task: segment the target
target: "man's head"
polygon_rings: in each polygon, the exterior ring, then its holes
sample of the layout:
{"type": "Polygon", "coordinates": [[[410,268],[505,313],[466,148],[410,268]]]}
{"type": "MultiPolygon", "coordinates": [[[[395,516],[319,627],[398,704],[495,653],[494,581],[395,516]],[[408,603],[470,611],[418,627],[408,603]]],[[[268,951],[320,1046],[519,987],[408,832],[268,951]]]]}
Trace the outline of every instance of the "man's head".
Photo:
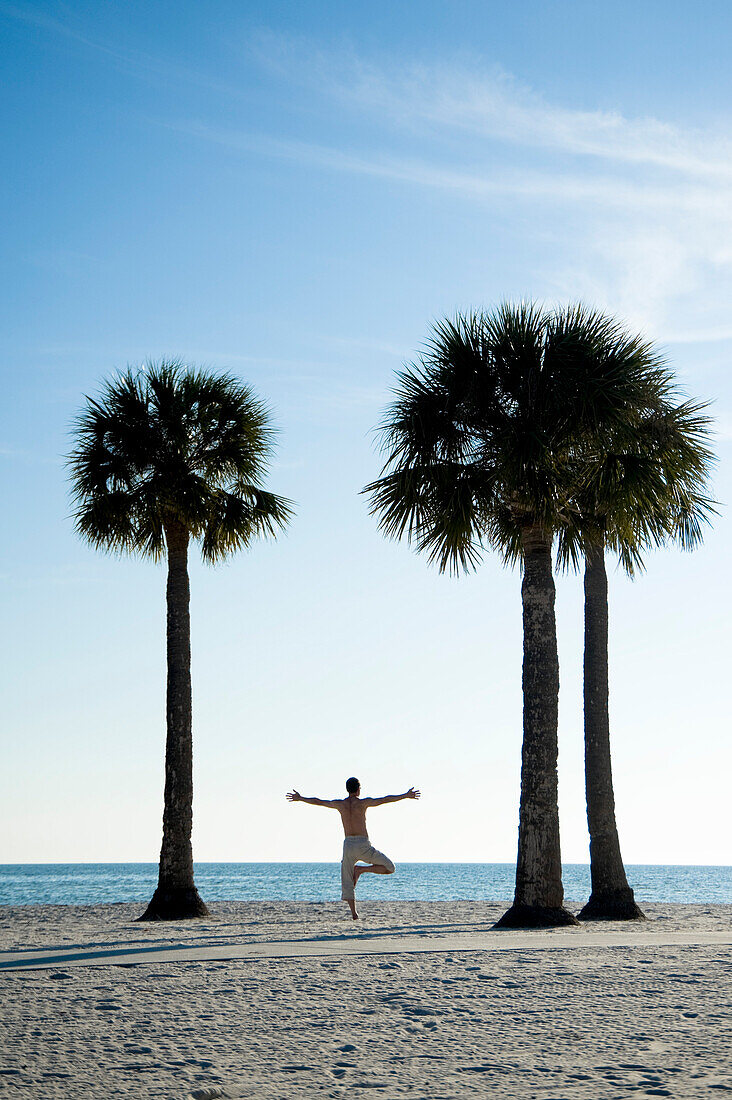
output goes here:
{"type": "Polygon", "coordinates": [[[354,795],[358,795],[360,791],[360,783],[358,779],[354,777],[349,777],[346,782],[346,789],[348,793],[354,795]]]}

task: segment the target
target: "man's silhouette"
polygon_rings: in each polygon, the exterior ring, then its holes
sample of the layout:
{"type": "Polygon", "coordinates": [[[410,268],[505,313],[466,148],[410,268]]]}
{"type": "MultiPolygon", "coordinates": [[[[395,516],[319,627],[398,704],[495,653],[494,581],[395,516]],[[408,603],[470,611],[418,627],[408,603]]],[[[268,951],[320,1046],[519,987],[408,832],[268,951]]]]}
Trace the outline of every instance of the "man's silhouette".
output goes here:
{"type": "Polygon", "coordinates": [[[370,808],[407,799],[419,799],[420,791],[413,788],[402,794],[385,796],[378,798],[360,798],[360,782],[354,776],[346,781],[347,797],[343,799],[325,800],[313,797],[304,797],[294,790],[286,795],[289,801],[336,809],[340,812],[345,834],[341,867],[342,899],[348,902],[353,919],[358,919],[355,901],[355,886],[362,873],[392,874],[396,868],[390,859],[371,845],[366,828],[366,811],[370,808]],[[367,866],[358,864],[359,860],[367,866]]]}

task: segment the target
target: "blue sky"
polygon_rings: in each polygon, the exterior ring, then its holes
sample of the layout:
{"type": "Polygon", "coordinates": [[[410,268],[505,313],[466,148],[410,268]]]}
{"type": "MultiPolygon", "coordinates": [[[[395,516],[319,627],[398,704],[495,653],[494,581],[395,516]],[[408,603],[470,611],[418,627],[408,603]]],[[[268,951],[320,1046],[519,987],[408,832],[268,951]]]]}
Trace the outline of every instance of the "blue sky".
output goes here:
{"type": "MultiPolygon", "coordinates": [[[[281,436],[270,485],[298,502],[289,535],[213,570],[192,564],[196,793],[194,851],[204,860],[338,858],[337,823],[325,812],[285,804],[285,789],[333,796],[354,771],[373,794],[422,786],[423,801],[383,809],[372,836],[397,859],[510,861],[515,855],[521,722],[519,577],[488,556],[476,575],[456,581],[440,576],[409,550],[381,539],[358,491],[379,470],[373,435],[395,371],[418,352],[433,318],[514,296],[553,302],[582,298],[614,313],[659,342],[689,395],[714,400],[720,462],[713,490],[722,503],[730,499],[732,292],[732,136],[729,5],[538,3],[209,3],[5,3],[0,0],[3,41],[3,240],[1,464],[6,533],[2,542],[3,690],[0,861],[155,860],[159,845],[164,734],[164,572],[158,565],[95,555],[73,536],[63,463],[74,413],[107,374],[145,359],[173,355],[240,374],[270,403],[281,436]]],[[[621,844],[628,862],[728,862],[727,779],[732,769],[728,714],[729,518],[725,506],[701,551],[656,553],[637,582],[611,575],[611,710],[621,844]]],[[[579,863],[588,853],[582,790],[581,581],[558,580],[561,682],[560,793],[564,857],[579,863]]]]}

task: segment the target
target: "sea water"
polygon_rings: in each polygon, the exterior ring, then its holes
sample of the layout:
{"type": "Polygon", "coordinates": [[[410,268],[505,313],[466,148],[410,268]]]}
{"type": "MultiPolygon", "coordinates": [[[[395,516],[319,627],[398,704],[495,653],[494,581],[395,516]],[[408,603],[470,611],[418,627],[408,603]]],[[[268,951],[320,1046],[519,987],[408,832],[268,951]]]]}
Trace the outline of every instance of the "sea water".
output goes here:
{"type": "MultiPolygon", "coordinates": [[[[136,863],[80,864],[28,864],[0,865],[0,905],[56,904],[78,905],[118,902],[147,902],[157,882],[157,865],[136,863]]],[[[334,901],[340,899],[340,877],[338,863],[196,863],[195,882],[205,901],[244,900],[334,901]]],[[[359,883],[359,896],[364,899],[446,901],[463,899],[505,903],[513,898],[515,865],[479,863],[400,863],[393,876],[364,876],[359,883]]],[[[647,902],[732,904],[732,866],[628,865],[625,871],[639,903],[647,902]]],[[[590,894],[589,865],[569,864],[562,868],[566,902],[582,905],[590,894]]]]}

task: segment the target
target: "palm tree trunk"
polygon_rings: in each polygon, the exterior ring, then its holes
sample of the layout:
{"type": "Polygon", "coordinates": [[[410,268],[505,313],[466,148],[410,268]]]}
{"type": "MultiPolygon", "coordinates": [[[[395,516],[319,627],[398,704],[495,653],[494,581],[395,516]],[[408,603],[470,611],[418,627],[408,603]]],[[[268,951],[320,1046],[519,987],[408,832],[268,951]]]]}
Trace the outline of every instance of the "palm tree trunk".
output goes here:
{"type": "Polygon", "coordinates": [[[168,551],[167,608],[167,725],[163,829],[158,886],[141,920],[163,920],[184,919],[208,915],[207,910],[195,887],[191,838],[193,793],[191,663],[190,640],[190,593],[187,562],[188,532],[181,524],[170,523],[165,526],[168,551]]]}
{"type": "Polygon", "coordinates": [[[635,902],[633,890],[629,887],[621,855],[616,823],[611,761],[608,696],[608,590],[603,545],[597,545],[586,552],[584,582],[585,608],[584,689],[585,773],[588,827],[590,835],[591,897],[579,915],[581,919],[646,919],[635,902]]]}
{"type": "Polygon", "coordinates": [[[523,619],[523,736],[518,852],[514,903],[496,924],[497,928],[544,927],[577,923],[576,918],[563,907],[559,829],[557,764],[558,750],[558,702],[559,680],[555,612],[555,589],[552,570],[552,538],[539,526],[524,528],[522,540],[524,570],[522,586],[523,619]]]}

